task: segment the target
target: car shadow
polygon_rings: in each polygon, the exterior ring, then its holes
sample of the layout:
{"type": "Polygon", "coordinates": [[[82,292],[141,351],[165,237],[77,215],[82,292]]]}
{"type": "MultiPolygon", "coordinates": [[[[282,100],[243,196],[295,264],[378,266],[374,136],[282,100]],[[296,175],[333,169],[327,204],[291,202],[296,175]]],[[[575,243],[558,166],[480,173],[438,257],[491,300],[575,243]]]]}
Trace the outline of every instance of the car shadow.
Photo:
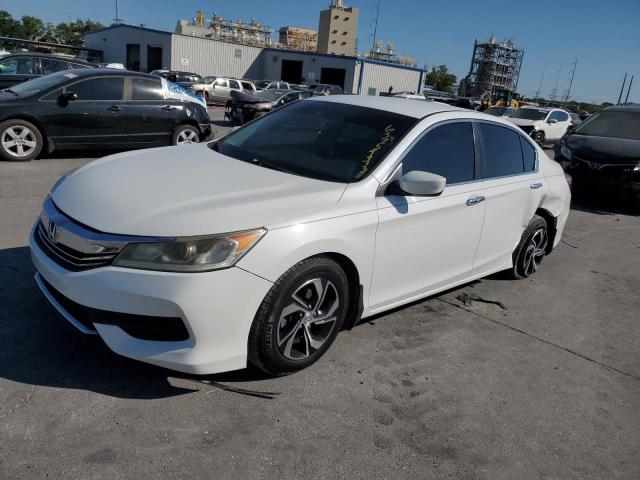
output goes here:
{"type": "Polygon", "coordinates": [[[571,208],[572,210],[601,215],[616,215],[618,214],[636,216],[640,216],[640,199],[630,199],[612,196],[603,193],[585,192],[574,192],[572,198],[571,208]]]}
{"type": "Polygon", "coordinates": [[[201,389],[196,382],[205,381],[215,387],[217,382],[248,382],[269,378],[262,373],[252,369],[248,369],[216,375],[200,376],[182,374],[122,357],[112,352],[98,340],[90,340],[78,333],[56,314],[41,296],[33,280],[34,270],[30,260],[28,246],[0,250],[0,352],[0,377],[14,382],[58,388],[82,389],[120,398],[145,399],[165,398],[187,394],[201,389]],[[190,379],[194,381],[192,389],[171,385],[171,378],[190,379]]]}

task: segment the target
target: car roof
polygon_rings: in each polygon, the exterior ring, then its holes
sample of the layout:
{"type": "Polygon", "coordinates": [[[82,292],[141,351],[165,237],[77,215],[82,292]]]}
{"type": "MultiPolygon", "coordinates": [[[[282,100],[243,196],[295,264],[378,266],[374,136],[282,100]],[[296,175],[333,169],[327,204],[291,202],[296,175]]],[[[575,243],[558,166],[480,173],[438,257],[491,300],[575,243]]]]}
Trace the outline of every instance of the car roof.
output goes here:
{"type": "Polygon", "coordinates": [[[621,105],[619,106],[615,106],[606,108],[605,110],[607,111],[611,111],[632,112],[640,112],[640,105],[621,105]]]}
{"type": "Polygon", "coordinates": [[[50,54],[37,52],[15,52],[17,53],[12,53],[1,58],[6,59],[14,57],[31,57],[35,56],[45,58],[49,58],[68,61],[81,64],[92,66],[96,66],[96,64],[80,58],[74,57],[69,57],[61,55],[50,54]]]}
{"type": "Polygon", "coordinates": [[[450,111],[456,111],[473,113],[473,112],[446,104],[438,102],[418,102],[412,99],[377,96],[351,95],[330,95],[310,98],[313,101],[322,101],[346,104],[381,110],[408,116],[417,118],[421,118],[434,113],[450,111]]]}
{"type": "Polygon", "coordinates": [[[71,77],[67,77],[67,79],[71,79],[102,75],[119,76],[125,76],[148,77],[158,79],[157,76],[144,73],[125,70],[103,67],[100,67],[92,69],[78,69],[56,72],[50,75],[65,76],[70,74],[74,75],[71,77]]]}

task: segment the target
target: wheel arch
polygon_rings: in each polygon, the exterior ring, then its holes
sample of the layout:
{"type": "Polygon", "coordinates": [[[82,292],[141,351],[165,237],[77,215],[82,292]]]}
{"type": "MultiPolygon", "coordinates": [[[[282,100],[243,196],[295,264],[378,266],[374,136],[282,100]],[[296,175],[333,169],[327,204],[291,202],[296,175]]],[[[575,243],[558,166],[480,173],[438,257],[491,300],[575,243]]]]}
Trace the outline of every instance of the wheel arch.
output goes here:
{"type": "Polygon", "coordinates": [[[546,222],[548,231],[549,239],[546,252],[548,254],[552,251],[555,239],[557,232],[557,217],[553,215],[550,211],[542,207],[540,207],[536,210],[535,214],[543,218],[546,222]]]}
{"type": "Polygon", "coordinates": [[[340,265],[347,276],[349,285],[349,304],[347,316],[343,328],[349,330],[355,326],[360,320],[364,309],[363,286],[360,280],[360,275],[356,264],[347,256],[341,253],[333,252],[325,252],[314,256],[317,257],[326,257],[330,258],[340,265]]]}
{"type": "Polygon", "coordinates": [[[12,114],[0,119],[0,123],[3,122],[13,120],[21,120],[29,122],[33,124],[39,131],[43,139],[43,147],[41,153],[48,153],[53,150],[53,145],[50,145],[50,140],[45,125],[39,118],[29,114],[25,113],[19,113],[15,114],[12,114]]]}

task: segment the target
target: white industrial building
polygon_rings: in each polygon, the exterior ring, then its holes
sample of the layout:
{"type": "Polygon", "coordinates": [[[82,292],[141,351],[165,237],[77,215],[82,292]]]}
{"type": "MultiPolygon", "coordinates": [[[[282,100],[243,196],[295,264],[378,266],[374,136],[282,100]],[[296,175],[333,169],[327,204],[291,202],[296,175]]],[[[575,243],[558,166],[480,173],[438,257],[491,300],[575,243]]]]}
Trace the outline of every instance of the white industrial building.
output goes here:
{"type": "Polygon", "coordinates": [[[103,62],[124,64],[128,69],[146,72],[158,69],[179,70],[201,74],[253,79],[269,79],[308,84],[325,83],[340,85],[346,93],[373,95],[388,91],[390,86],[395,91],[421,92],[425,73],[421,69],[356,57],[305,52],[252,46],[121,24],[94,31],[85,34],[85,47],[103,51],[103,62]]]}

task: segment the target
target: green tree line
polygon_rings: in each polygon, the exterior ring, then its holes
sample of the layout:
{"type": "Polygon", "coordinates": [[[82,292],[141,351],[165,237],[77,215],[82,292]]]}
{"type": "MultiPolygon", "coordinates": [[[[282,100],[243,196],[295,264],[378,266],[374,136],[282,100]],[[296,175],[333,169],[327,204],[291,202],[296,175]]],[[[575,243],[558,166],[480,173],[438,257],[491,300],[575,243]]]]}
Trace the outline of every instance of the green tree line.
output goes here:
{"type": "Polygon", "coordinates": [[[45,23],[37,17],[26,15],[19,20],[13,18],[9,12],[0,9],[0,36],[10,37],[19,39],[40,41],[58,43],[76,46],[82,46],[83,42],[83,34],[89,31],[105,27],[101,23],[88,20],[84,20],[78,19],[74,21],[60,23],[56,25],[49,23],[45,23]]]}

